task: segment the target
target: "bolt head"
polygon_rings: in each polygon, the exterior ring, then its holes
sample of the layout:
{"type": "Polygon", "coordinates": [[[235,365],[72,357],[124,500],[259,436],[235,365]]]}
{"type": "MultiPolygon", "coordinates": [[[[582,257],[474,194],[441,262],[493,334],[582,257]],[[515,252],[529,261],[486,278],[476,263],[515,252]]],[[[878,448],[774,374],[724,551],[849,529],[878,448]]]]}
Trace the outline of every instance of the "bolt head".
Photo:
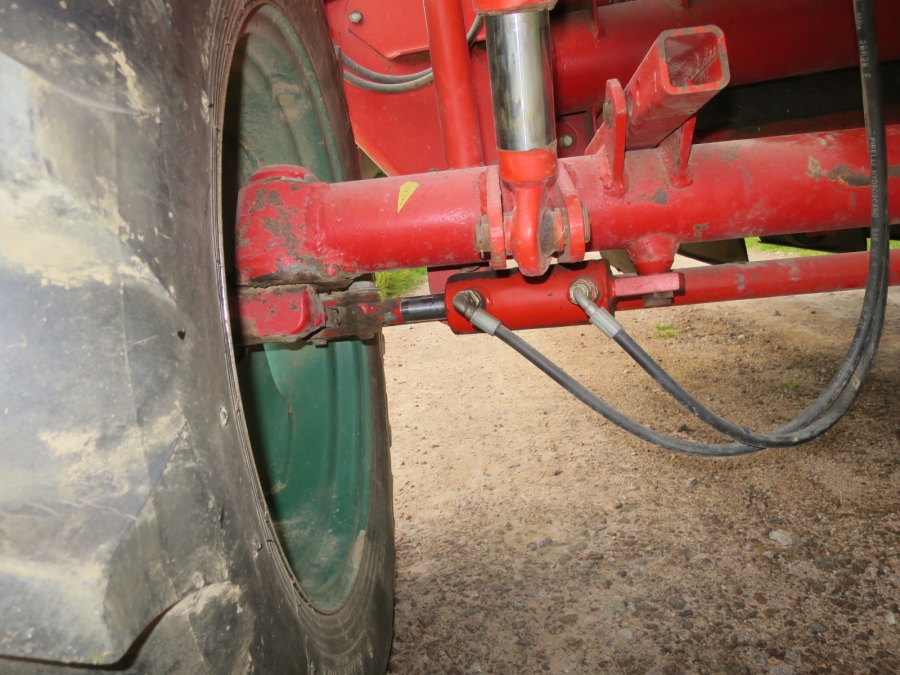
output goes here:
{"type": "Polygon", "coordinates": [[[353,10],[355,11],[350,12],[349,17],[350,22],[354,24],[358,24],[362,21],[363,17],[362,13],[357,10],[353,10]]]}
{"type": "Polygon", "coordinates": [[[560,138],[560,144],[563,148],[567,148],[571,147],[574,143],[574,138],[569,134],[563,134],[560,138]]]}

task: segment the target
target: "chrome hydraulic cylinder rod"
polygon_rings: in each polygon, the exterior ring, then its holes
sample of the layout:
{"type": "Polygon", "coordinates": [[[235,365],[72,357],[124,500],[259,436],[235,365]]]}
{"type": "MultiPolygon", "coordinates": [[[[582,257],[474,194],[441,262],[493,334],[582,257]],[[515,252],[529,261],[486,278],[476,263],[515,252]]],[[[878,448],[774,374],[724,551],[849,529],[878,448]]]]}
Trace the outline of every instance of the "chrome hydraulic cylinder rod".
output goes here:
{"type": "Polygon", "coordinates": [[[549,16],[547,10],[528,10],[510,13],[485,15],[486,36],[497,143],[498,149],[508,151],[524,151],[547,147],[555,141],[555,119],[553,109],[552,73],[550,54],[549,16]]]}

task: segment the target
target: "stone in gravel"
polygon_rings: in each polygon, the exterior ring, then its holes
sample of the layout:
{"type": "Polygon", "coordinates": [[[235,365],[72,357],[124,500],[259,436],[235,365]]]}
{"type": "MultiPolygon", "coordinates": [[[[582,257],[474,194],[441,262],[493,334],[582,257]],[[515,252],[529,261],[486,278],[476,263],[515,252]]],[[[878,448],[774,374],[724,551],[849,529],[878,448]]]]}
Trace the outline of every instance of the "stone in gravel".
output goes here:
{"type": "Polygon", "coordinates": [[[790,661],[794,663],[798,663],[801,659],[799,654],[791,650],[786,650],[784,657],[786,661],[790,661]]]}
{"type": "Polygon", "coordinates": [[[668,599],[667,603],[672,609],[679,610],[683,610],[686,605],[686,601],[680,596],[674,596],[668,599]]]}
{"type": "Polygon", "coordinates": [[[689,486],[694,486],[698,484],[698,480],[696,477],[692,477],[684,481],[685,485],[691,487],[689,486]]]}
{"type": "Polygon", "coordinates": [[[828,629],[826,626],[819,622],[813,622],[807,626],[807,630],[815,634],[821,634],[827,631],[828,629]]]}
{"type": "Polygon", "coordinates": [[[521,466],[519,462],[514,462],[510,465],[511,467],[512,468],[517,468],[521,466]]]}
{"type": "Polygon", "coordinates": [[[796,669],[792,665],[785,663],[780,663],[770,667],[769,670],[770,675],[794,675],[796,669]]]}
{"type": "Polygon", "coordinates": [[[559,617],[559,621],[565,625],[572,625],[577,622],[578,616],[575,612],[570,614],[566,614],[559,617]]]}
{"type": "Polygon", "coordinates": [[[823,571],[829,572],[837,570],[840,566],[840,562],[831,556],[823,555],[814,559],[813,564],[819,569],[823,571]]]}
{"type": "Polygon", "coordinates": [[[762,653],[756,649],[750,649],[749,654],[752,661],[758,666],[765,669],[768,665],[768,658],[762,653]]]}
{"type": "Polygon", "coordinates": [[[537,548],[545,548],[550,546],[553,544],[553,540],[550,538],[544,538],[537,541],[537,548]]]}
{"type": "Polygon", "coordinates": [[[611,586],[611,581],[604,579],[604,580],[600,582],[600,584],[601,588],[605,590],[609,590],[611,586]]]}
{"type": "Polygon", "coordinates": [[[800,537],[796,534],[788,530],[777,529],[769,533],[768,538],[780,544],[781,546],[788,547],[799,543],[800,537]]]}
{"type": "Polygon", "coordinates": [[[888,624],[894,626],[892,625],[896,625],[897,621],[896,617],[895,616],[892,612],[887,612],[885,615],[885,619],[888,624]]]}
{"type": "Polygon", "coordinates": [[[618,637],[624,641],[630,642],[634,639],[634,635],[633,631],[629,628],[620,628],[617,632],[618,637]]]}

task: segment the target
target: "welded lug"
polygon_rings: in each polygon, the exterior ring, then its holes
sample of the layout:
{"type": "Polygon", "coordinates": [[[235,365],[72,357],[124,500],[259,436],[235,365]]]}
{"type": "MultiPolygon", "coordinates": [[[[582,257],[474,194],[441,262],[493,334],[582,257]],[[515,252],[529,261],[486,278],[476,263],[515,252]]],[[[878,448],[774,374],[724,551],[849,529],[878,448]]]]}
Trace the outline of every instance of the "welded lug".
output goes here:
{"type": "Polygon", "coordinates": [[[693,137],[697,119],[695,114],[671,134],[660,144],[659,148],[672,185],[677,188],[684,188],[692,184],[692,180],[688,171],[688,165],[693,142],[693,137]]]}
{"type": "Polygon", "coordinates": [[[569,263],[577,263],[584,259],[587,244],[590,240],[591,233],[589,216],[578,194],[571,176],[565,165],[560,165],[557,173],[556,186],[556,203],[561,205],[559,211],[562,216],[560,235],[563,243],[558,247],[561,252],[558,258],[558,262],[569,263]]]}
{"type": "Polygon", "coordinates": [[[292,342],[306,337],[322,328],[326,322],[325,308],[315,289],[308,285],[284,285],[267,288],[239,288],[231,300],[231,314],[234,332],[239,342],[245,346],[267,342],[292,342]]]}
{"type": "Polygon", "coordinates": [[[601,123],[594,137],[586,148],[585,154],[596,156],[601,173],[604,189],[624,192],[626,181],[624,170],[626,132],[627,122],[627,105],[623,89],[618,80],[613,79],[606,82],[606,96],[602,111],[601,123]]]}
{"type": "MultiPolygon", "coordinates": [[[[645,299],[645,303],[667,298],[671,300],[674,292],[684,290],[684,276],[679,272],[669,272],[656,274],[632,276],[615,277],[612,282],[612,297],[617,300],[622,298],[641,297],[645,299]]],[[[650,306],[662,306],[660,305],[646,305],[650,306]]]]}

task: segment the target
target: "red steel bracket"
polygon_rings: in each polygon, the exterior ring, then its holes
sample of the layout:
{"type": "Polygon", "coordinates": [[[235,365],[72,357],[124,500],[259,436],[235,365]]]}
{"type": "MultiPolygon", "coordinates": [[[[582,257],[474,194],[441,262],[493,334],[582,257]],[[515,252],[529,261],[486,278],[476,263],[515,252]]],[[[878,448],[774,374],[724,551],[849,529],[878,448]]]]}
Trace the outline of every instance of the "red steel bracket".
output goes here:
{"type": "Polygon", "coordinates": [[[618,80],[608,80],[606,86],[606,97],[602,111],[602,121],[599,129],[585,151],[585,155],[596,155],[601,167],[605,173],[603,184],[606,189],[617,189],[624,192],[625,186],[624,164],[626,145],[627,108],[624,92],[618,80]]]}
{"type": "Polygon", "coordinates": [[[692,181],[688,171],[688,164],[697,120],[696,115],[691,117],[660,144],[661,153],[668,172],[670,181],[674,187],[680,188],[687,187],[692,181]]]}
{"type": "Polygon", "coordinates": [[[234,331],[244,346],[265,342],[289,342],[305,338],[326,325],[326,310],[315,289],[308,285],[285,285],[265,288],[238,288],[231,314],[235,323],[234,331]]]}
{"type": "Polygon", "coordinates": [[[626,134],[626,148],[633,149],[654,147],[690,118],[707,102],[727,85],[730,77],[725,40],[722,31],[713,25],[693,28],[664,31],[658,38],[625,88],[628,111],[628,122],[626,134]]]}

